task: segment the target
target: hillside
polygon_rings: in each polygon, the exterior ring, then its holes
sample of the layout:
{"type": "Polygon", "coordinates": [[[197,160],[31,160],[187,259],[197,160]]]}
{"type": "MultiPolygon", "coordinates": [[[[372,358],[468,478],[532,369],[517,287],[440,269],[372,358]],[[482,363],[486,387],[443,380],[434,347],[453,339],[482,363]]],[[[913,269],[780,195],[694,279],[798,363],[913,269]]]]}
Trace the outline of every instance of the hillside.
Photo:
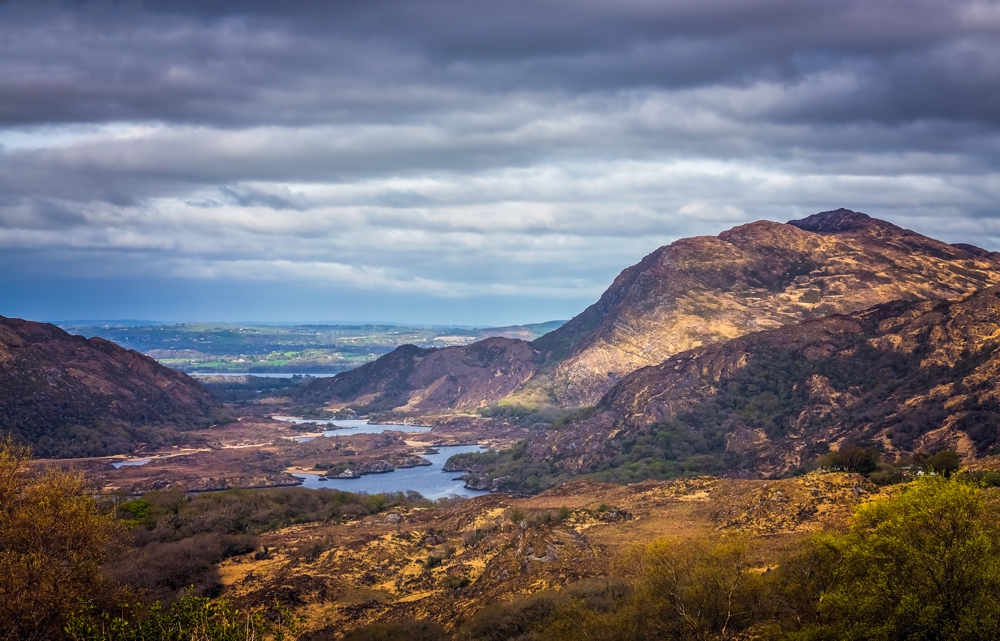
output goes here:
{"type": "Polygon", "coordinates": [[[306,395],[310,401],[338,407],[357,405],[363,408],[422,410],[473,408],[490,404],[506,396],[509,402],[531,404],[542,400],[566,407],[594,404],[620,380],[641,367],[658,364],[676,353],[763,330],[774,329],[809,319],[858,311],[888,301],[953,298],[1000,282],[1000,255],[968,245],[950,245],[850,210],[839,209],[785,224],[761,221],[734,228],[715,237],[686,238],[660,248],[620,274],[599,301],[561,327],[527,344],[514,341],[418,351],[406,346],[359,370],[309,384],[306,395]],[[503,350],[505,358],[481,360],[477,353],[503,350]],[[375,389],[380,403],[371,406],[375,389]]]}
{"type": "Polygon", "coordinates": [[[679,240],[650,254],[621,274],[597,303],[559,329],[534,343],[541,352],[551,352],[559,362],[551,378],[560,400],[569,404],[593,404],[625,375],[641,367],[658,364],[673,354],[757,331],[775,328],[807,319],[865,309],[886,301],[954,297],[1000,281],[1000,256],[969,246],[952,246],[853,211],[839,209],[784,224],[762,221],[734,228],[715,237],[698,237],[679,240]]]}
{"type": "Polygon", "coordinates": [[[848,445],[875,447],[891,460],[919,451],[956,450],[968,459],[999,453],[1000,441],[1000,288],[989,288],[955,301],[898,301],[849,315],[836,315],[736,338],[727,342],[680,353],[655,366],[641,369],[622,380],[600,401],[593,415],[534,437],[523,446],[521,461],[515,464],[510,454],[451,464],[453,469],[467,467],[478,477],[506,477],[499,485],[525,490],[550,485],[563,476],[592,473],[619,480],[696,472],[759,476],[783,475],[815,461],[823,452],[848,445]]]}
{"type": "Polygon", "coordinates": [[[471,409],[500,400],[512,393],[538,372],[537,353],[530,344],[522,340],[496,337],[463,346],[424,349],[411,345],[402,346],[373,362],[331,378],[313,381],[302,389],[298,400],[305,402],[350,404],[362,412],[384,411],[393,409],[408,410],[471,409]]]}
{"type": "Polygon", "coordinates": [[[455,630],[486,605],[509,602],[516,597],[596,577],[602,584],[618,572],[623,558],[638,547],[666,536],[690,543],[720,534],[765,535],[768,543],[760,551],[763,564],[813,531],[846,523],[852,507],[879,490],[854,474],[828,474],[771,482],[704,478],[663,483],[651,482],[626,487],[577,481],[528,499],[494,494],[430,509],[393,509],[390,513],[366,516],[343,525],[332,521],[294,526],[261,536],[261,544],[274,552],[262,559],[247,555],[224,561],[219,572],[226,594],[245,607],[270,606],[276,597],[297,608],[312,639],[340,639],[346,631],[370,622],[412,618],[437,620],[448,630],[455,630]]]}
{"type": "Polygon", "coordinates": [[[0,429],[32,445],[35,455],[43,457],[93,456],[132,452],[141,443],[163,445],[175,437],[175,430],[204,425],[227,417],[214,397],[189,376],[160,365],[153,359],[100,338],[86,338],[71,335],[53,325],[0,317],[0,429]]]}

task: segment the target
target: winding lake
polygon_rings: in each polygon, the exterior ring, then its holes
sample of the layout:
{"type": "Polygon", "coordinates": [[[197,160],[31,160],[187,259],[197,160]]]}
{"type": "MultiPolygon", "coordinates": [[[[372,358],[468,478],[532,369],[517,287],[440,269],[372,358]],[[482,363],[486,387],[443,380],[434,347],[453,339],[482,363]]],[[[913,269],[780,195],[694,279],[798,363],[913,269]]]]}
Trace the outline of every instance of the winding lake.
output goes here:
{"type": "Polygon", "coordinates": [[[433,465],[411,468],[401,468],[389,473],[364,475],[356,479],[333,479],[319,482],[319,474],[293,474],[297,477],[303,479],[303,487],[314,489],[330,488],[353,492],[365,492],[370,494],[414,490],[430,500],[455,495],[469,497],[489,493],[485,491],[471,490],[464,487],[464,482],[454,480],[461,472],[442,472],[442,467],[450,456],[462,453],[482,451],[479,445],[460,445],[435,447],[439,454],[421,454],[433,465]]]}

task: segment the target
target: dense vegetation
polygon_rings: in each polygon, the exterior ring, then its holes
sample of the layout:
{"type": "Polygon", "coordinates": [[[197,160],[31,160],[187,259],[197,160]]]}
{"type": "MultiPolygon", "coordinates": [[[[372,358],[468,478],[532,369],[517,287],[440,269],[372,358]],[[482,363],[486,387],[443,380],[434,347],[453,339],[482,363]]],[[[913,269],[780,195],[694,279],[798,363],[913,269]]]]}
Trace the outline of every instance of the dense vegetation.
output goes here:
{"type": "Polygon", "coordinates": [[[80,600],[91,600],[105,606],[112,605],[115,599],[113,582],[101,571],[101,565],[108,557],[117,526],[112,516],[101,510],[88,493],[83,477],[54,471],[39,475],[28,475],[27,467],[30,451],[11,440],[0,441],[0,639],[31,640],[57,638],[66,622],[67,613],[80,600]]]}
{"type": "Polygon", "coordinates": [[[141,589],[148,598],[168,601],[181,590],[191,586],[194,595],[215,595],[222,588],[215,565],[226,558],[258,550],[256,535],[293,524],[320,521],[338,521],[380,512],[393,507],[429,506],[433,504],[414,493],[376,494],[356,494],[330,489],[281,488],[269,490],[248,490],[236,489],[190,496],[181,491],[154,492],[117,505],[117,516],[128,531],[128,548],[108,564],[108,571],[121,582],[141,589]]]}

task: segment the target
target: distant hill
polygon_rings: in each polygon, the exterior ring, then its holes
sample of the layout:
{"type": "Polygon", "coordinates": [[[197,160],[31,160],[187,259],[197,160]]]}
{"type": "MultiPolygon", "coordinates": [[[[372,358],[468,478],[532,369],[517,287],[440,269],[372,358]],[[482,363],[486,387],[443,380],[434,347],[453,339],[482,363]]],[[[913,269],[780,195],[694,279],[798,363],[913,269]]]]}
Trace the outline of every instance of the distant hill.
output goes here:
{"type": "Polygon", "coordinates": [[[515,338],[523,340],[530,341],[537,339],[555,330],[564,325],[568,321],[562,320],[554,320],[541,323],[488,328],[477,330],[480,339],[494,337],[515,338]]]}
{"type": "Polygon", "coordinates": [[[952,298],[1000,283],[1000,255],[969,245],[950,245],[851,210],[839,209],[785,224],[763,221],[740,226],[716,236],[681,239],[657,250],[620,274],[599,301],[562,326],[528,343],[502,338],[491,339],[489,350],[503,350],[509,360],[479,359],[479,344],[420,350],[406,346],[354,371],[311,383],[303,390],[310,401],[335,407],[352,406],[409,411],[476,408],[502,400],[510,404],[547,402],[564,407],[593,405],[618,382],[636,369],[660,363],[678,352],[833,314],[850,313],[889,301],[952,298]],[[463,385],[473,379],[490,384],[463,385]]]}
{"type": "Polygon", "coordinates": [[[256,325],[224,323],[190,323],[126,326],[121,322],[110,321],[85,324],[60,324],[61,328],[71,333],[90,337],[97,336],[151,356],[167,366],[190,373],[243,374],[265,373],[308,374],[344,372],[375,359],[402,345],[411,344],[426,348],[468,344],[486,338],[499,336],[531,341],[562,325],[566,321],[551,321],[533,324],[486,328],[451,326],[418,326],[353,324],[297,325],[286,324],[256,325]]]}
{"type": "Polygon", "coordinates": [[[141,442],[154,446],[170,442],[179,431],[229,418],[216,399],[189,376],[160,365],[153,359],[100,338],[86,338],[71,335],[56,326],[0,316],[0,430],[32,445],[35,455],[41,457],[95,456],[133,452],[141,442]]]}
{"type": "Polygon", "coordinates": [[[478,341],[467,346],[423,349],[412,345],[402,346],[377,360],[331,378],[317,379],[297,389],[298,400],[305,403],[324,404],[332,400],[351,405],[361,412],[377,412],[397,409],[408,410],[473,409],[485,404],[496,402],[510,395],[537,373],[536,352],[529,343],[522,340],[497,337],[478,341]]]}

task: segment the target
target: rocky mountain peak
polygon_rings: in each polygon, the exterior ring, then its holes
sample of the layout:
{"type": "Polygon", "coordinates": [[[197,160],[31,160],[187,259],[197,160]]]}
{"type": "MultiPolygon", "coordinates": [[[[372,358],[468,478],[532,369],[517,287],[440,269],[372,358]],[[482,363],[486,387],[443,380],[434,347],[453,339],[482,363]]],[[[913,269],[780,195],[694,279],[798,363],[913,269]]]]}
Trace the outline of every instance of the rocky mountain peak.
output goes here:
{"type": "Polygon", "coordinates": [[[903,231],[901,228],[888,222],[873,218],[863,213],[843,208],[822,212],[801,219],[789,221],[787,224],[809,232],[827,234],[876,229],[883,230],[903,231]]]}

